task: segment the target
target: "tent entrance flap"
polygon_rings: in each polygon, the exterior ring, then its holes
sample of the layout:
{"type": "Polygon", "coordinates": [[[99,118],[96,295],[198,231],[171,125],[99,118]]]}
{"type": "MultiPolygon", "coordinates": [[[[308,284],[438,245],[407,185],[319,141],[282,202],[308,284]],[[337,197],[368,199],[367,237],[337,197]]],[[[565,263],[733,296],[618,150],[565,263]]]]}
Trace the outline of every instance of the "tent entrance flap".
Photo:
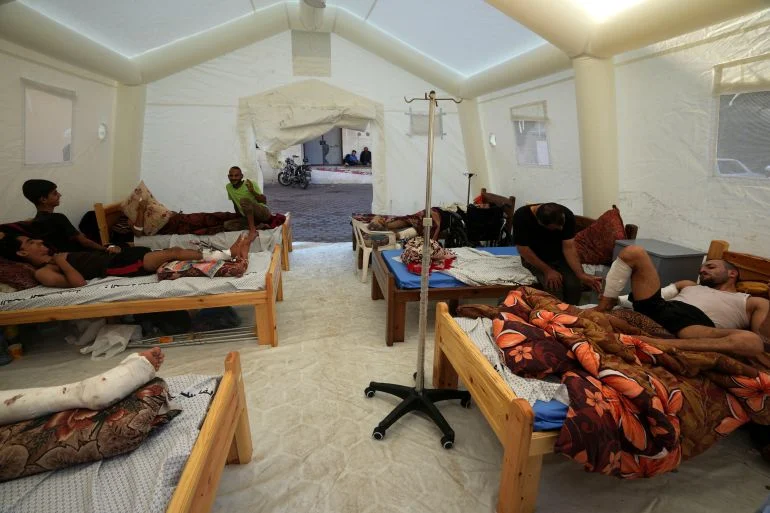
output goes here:
{"type": "Polygon", "coordinates": [[[384,109],[381,104],[318,80],[312,79],[287,85],[252,96],[240,98],[238,110],[238,128],[241,145],[241,162],[262,183],[263,179],[254,156],[254,143],[266,153],[268,163],[277,170],[282,167],[280,152],[292,146],[319,137],[333,128],[346,128],[363,131],[370,130],[374,137],[372,167],[373,201],[372,211],[383,212],[386,204],[386,194],[385,159],[384,109]]]}

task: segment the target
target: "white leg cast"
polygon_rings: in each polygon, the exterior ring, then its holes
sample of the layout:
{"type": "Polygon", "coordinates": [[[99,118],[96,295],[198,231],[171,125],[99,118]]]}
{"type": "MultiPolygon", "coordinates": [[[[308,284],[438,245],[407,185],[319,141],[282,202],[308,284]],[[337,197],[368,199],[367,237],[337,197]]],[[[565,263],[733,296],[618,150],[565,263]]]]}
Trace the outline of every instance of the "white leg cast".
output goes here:
{"type": "Polygon", "coordinates": [[[142,385],[155,377],[155,368],[146,358],[136,353],[130,355],[117,366],[101,374],[76,383],[59,386],[0,391],[0,426],[31,419],[50,413],[77,408],[84,408],[96,410],[105,408],[123,398],[142,385]]]}

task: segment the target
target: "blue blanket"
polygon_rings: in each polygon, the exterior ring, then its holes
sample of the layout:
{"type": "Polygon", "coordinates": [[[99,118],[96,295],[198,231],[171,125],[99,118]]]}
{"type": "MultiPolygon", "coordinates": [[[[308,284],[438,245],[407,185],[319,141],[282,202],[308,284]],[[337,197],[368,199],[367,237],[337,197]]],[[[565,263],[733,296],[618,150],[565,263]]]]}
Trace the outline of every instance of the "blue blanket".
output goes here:
{"type": "MultiPolygon", "coordinates": [[[[382,251],[382,255],[388,267],[393,274],[398,288],[401,289],[416,289],[420,288],[420,276],[412,273],[407,270],[406,265],[400,261],[401,249],[382,251]],[[400,258],[394,261],[394,257],[400,258]]],[[[453,277],[443,273],[434,272],[430,274],[429,283],[429,288],[435,288],[466,287],[469,286],[453,277]]],[[[480,247],[476,249],[488,252],[495,255],[516,256],[520,254],[515,246],[507,246],[505,247],[480,247]]]]}

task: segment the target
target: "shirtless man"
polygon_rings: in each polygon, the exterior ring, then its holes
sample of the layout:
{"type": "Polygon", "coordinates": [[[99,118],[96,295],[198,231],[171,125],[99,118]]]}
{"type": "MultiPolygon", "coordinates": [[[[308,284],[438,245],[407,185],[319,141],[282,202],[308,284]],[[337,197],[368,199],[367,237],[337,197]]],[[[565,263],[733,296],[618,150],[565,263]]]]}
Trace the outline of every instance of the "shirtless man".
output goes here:
{"type": "Polygon", "coordinates": [[[691,351],[710,351],[749,356],[759,355],[770,346],[770,302],[766,299],[749,296],[736,290],[739,273],[734,266],[723,260],[710,260],[704,263],[700,270],[700,284],[687,280],[679,281],[661,289],[659,276],[647,252],[641,246],[628,246],[622,250],[610,269],[605,282],[605,287],[596,310],[603,312],[608,311],[617,304],[620,293],[630,277],[632,292],[630,299],[635,310],[653,319],[679,339],[652,339],[657,343],[691,351]]]}
{"type": "Polygon", "coordinates": [[[154,251],[142,246],[128,247],[119,253],[83,252],[53,253],[41,240],[19,235],[21,236],[3,238],[3,254],[8,258],[24,261],[31,264],[36,268],[35,277],[41,284],[49,287],[68,288],[80,287],[86,284],[86,280],[111,276],[121,276],[125,277],[152,274],[163,264],[176,260],[221,260],[233,258],[248,259],[249,240],[243,235],[237,239],[229,251],[191,250],[177,247],[154,251]]]}

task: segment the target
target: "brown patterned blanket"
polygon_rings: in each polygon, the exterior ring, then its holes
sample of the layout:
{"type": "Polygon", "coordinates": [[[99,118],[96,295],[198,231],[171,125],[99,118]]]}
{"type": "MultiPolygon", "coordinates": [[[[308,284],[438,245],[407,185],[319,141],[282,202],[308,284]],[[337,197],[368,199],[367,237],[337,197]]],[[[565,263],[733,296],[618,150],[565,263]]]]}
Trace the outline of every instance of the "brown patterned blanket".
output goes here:
{"type": "Polygon", "coordinates": [[[647,333],[616,317],[580,309],[560,302],[550,294],[528,287],[521,287],[510,292],[493,323],[496,342],[505,354],[506,364],[518,375],[537,378],[556,375],[567,387],[570,399],[568,413],[554,450],[583,464],[586,470],[623,478],[649,477],[675,469],[681,461],[694,457],[748,421],[770,425],[770,370],[758,361],[739,361],[724,354],[680,351],[665,345],[645,342],[639,336],[647,333]]]}

